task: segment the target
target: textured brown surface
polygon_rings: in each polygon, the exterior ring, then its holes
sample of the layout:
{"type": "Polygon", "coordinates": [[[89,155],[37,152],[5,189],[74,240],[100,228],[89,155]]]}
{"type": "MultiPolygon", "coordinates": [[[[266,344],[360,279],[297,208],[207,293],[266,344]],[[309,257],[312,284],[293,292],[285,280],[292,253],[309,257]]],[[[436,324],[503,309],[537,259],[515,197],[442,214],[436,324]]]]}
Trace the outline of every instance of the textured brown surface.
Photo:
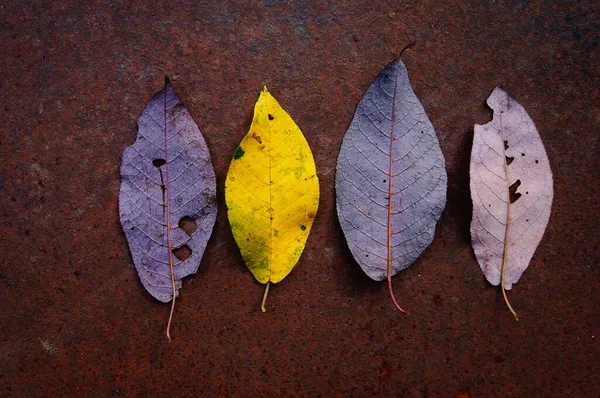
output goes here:
{"type": "Polygon", "coordinates": [[[0,87],[1,141],[0,193],[2,238],[0,242],[0,395],[126,396],[187,395],[281,395],[404,396],[595,395],[600,387],[599,235],[597,226],[600,209],[598,139],[600,127],[599,40],[600,3],[593,1],[522,2],[492,1],[345,2],[268,0],[250,3],[144,2],[42,2],[0,1],[0,87]],[[395,291],[410,316],[399,315],[388,298],[386,285],[369,280],[350,257],[334,213],[334,167],[339,146],[360,97],[379,72],[411,38],[419,43],[404,56],[413,85],[438,133],[449,173],[448,203],[433,243],[413,267],[394,278],[395,291]],[[119,166],[123,148],[134,141],[137,117],[154,93],[161,88],[166,73],[206,137],[213,159],[219,187],[220,213],[199,273],[185,285],[175,314],[174,341],[169,345],[163,333],[169,307],[149,297],[138,281],[118,219],[119,166]],[[266,315],[258,310],[263,289],[245,268],[228,227],[223,200],[223,183],[230,158],[249,125],[254,102],[265,83],[302,129],[313,149],[321,182],[322,203],[305,252],[289,277],[271,290],[266,315]],[[486,123],[492,115],[483,103],[495,85],[501,85],[529,111],[545,143],[555,178],[555,199],[549,226],[528,270],[509,295],[523,321],[516,323],[505,307],[500,291],[485,282],[470,247],[468,169],[473,123],[486,123]]]}

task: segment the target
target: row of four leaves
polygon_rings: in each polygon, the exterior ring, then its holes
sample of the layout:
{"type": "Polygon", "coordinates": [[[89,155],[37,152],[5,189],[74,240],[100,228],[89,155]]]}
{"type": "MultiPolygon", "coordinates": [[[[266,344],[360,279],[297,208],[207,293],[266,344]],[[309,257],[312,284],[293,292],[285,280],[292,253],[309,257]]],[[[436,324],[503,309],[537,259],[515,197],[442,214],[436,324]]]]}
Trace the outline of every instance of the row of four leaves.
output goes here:
{"type": "MultiPolygon", "coordinates": [[[[391,277],[410,266],[433,240],[436,224],[446,204],[447,178],[443,156],[433,126],[411,87],[405,65],[397,58],[383,70],[371,85],[358,105],[353,119],[343,139],[336,170],[336,201],[338,217],[352,254],[365,273],[374,280],[387,280],[393,304],[403,312],[392,291],[391,277]]],[[[141,115],[136,142],[124,150],[121,169],[120,218],[141,282],[151,295],[163,302],[172,302],[166,333],[169,340],[175,302],[183,278],[196,272],[210,236],[217,215],[216,180],[207,146],[197,126],[167,80],[164,89],[155,95],[141,115]]],[[[297,125],[265,87],[256,102],[251,126],[234,155],[227,174],[225,195],[231,229],[246,265],[260,283],[266,284],[262,305],[263,312],[270,284],[283,280],[299,260],[317,212],[319,200],[319,184],[310,147],[297,125]]],[[[536,128],[524,109],[498,87],[487,100],[494,113],[492,121],[482,126],[476,124],[470,167],[470,182],[473,205],[472,244],[481,269],[490,283],[502,286],[503,295],[511,312],[518,319],[505,294],[521,276],[541,239],[549,218],[552,196],[552,177],[547,156],[536,128]]]]}

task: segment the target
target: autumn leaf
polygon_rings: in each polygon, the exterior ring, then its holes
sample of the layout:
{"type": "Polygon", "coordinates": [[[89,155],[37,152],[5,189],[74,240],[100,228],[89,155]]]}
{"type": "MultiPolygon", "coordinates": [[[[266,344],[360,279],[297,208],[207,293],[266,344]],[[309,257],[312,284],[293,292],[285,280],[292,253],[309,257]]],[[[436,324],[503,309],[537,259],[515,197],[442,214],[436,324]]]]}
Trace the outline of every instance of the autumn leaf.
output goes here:
{"type": "Polygon", "coordinates": [[[196,124],[173,90],[170,82],[166,80],[164,89],[154,96],[138,120],[138,132],[136,141],[124,150],[121,169],[122,180],[119,200],[120,218],[140,280],[150,294],[162,302],[173,301],[166,331],[167,337],[171,340],[170,329],[176,298],[184,277],[196,273],[212,230],[217,212],[215,175],[206,143],[196,124]]]}
{"type": "Polygon", "coordinates": [[[233,157],[226,180],[225,193],[229,219],[233,235],[247,266],[258,282],[266,284],[262,307],[263,313],[270,283],[278,283],[287,276],[297,262],[303,250],[318,208],[319,196],[319,185],[312,153],[302,133],[291,118],[265,87],[255,105],[253,122],[248,133],[241,142],[233,157]]]}
{"type": "Polygon", "coordinates": [[[403,312],[392,291],[391,277],[410,266],[433,240],[436,224],[445,206],[447,178],[443,156],[433,127],[410,84],[406,67],[398,58],[390,63],[373,82],[358,105],[353,119],[343,139],[336,170],[336,200],[338,217],[349,247],[354,257],[365,273],[374,280],[380,281],[387,278],[391,298],[396,307],[403,312]]]}
{"type": "Polygon", "coordinates": [[[543,144],[535,126],[524,108],[515,101],[502,89],[496,88],[486,102],[494,111],[492,121],[484,125],[475,125],[470,167],[470,186],[473,205],[473,217],[471,225],[472,243],[478,262],[488,281],[495,286],[501,284],[504,300],[517,321],[517,314],[509,303],[505,290],[510,290],[513,284],[517,282],[527,267],[543,235],[549,219],[553,195],[552,174],[543,144]]]}

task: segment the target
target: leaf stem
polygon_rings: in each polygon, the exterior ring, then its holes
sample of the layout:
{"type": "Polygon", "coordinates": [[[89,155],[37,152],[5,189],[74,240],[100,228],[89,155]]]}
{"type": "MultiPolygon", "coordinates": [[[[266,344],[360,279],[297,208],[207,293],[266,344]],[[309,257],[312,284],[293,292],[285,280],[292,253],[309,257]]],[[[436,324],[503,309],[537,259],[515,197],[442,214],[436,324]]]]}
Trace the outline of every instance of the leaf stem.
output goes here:
{"type": "Polygon", "coordinates": [[[271,281],[267,282],[263,298],[261,306],[261,309],[263,313],[267,311],[266,310],[265,305],[269,290],[270,282],[271,281]]]}
{"type": "Polygon", "coordinates": [[[394,295],[392,287],[391,278],[391,274],[392,273],[388,272],[388,278],[387,276],[388,282],[389,292],[392,300],[396,308],[403,313],[408,315],[408,313],[400,307],[394,295]]]}
{"type": "MultiPolygon", "coordinates": [[[[173,295],[173,296],[171,308],[167,326],[166,331],[166,335],[168,339],[169,342],[171,342],[170,329],[175,308],[176,294],[173,295]]],[[[173,279],[173,291],[176,292],[175,282],[173,279]]]]}
{"type": "Polygon", "coordinates": [[[501,284],[502,282],[502,291],[504,299],[509,309],[515,318],[515,319],[518,323],[519,319],[518,315],[512,307],[508,300],[504,286],[504,273],[502,273],[501,284]]]}

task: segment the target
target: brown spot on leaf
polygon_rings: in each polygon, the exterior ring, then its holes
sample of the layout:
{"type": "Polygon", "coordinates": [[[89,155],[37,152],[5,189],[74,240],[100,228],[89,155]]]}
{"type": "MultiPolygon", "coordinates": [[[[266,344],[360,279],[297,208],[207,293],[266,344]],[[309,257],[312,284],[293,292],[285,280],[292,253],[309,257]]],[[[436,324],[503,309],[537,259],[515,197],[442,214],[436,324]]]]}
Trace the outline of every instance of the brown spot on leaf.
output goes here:
{"type": "Polygon", "coordinates": [[[256,140],[259,144],[262,144],[262,140],[260,136],[259,136],[254,132],[252,132],[251,137],[256,140]]]}

